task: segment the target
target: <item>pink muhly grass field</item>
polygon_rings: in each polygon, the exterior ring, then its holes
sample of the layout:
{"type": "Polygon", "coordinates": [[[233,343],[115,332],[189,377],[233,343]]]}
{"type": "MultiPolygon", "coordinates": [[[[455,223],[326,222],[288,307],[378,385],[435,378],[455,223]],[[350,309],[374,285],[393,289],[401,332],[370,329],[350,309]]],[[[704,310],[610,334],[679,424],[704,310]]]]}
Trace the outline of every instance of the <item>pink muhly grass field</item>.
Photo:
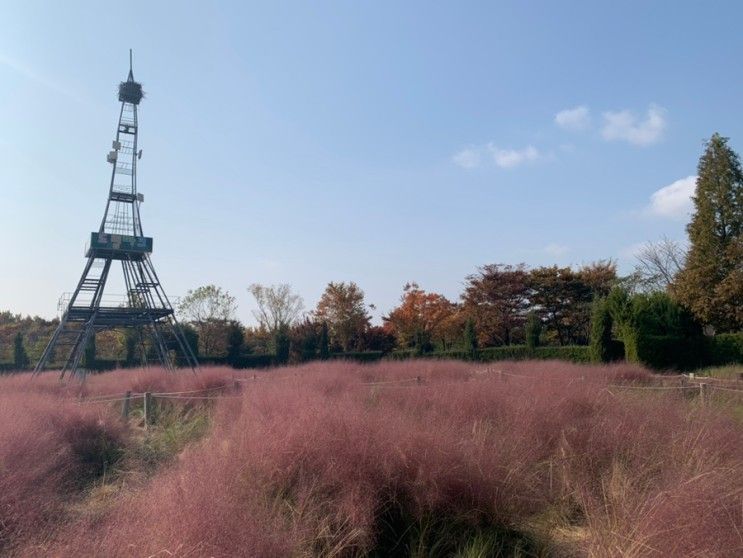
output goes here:
{"type": "Polygon", "coordinates": [[[119,491],[99,514],[73,513],[64,500],[84,468],[71,448],[69,424],[92,420],[126,449],[140,435],[118,418],[115,403],[92,411],[74,403],[74,385],[58,385],[46,377],[30,383],[22,377],[0,378],[0,455],[4,473],[0,479],[0,519],[5,526],[0,548],[20,548],[19,554],[123,556],[273,556],[454,555],[514,555],[516,543],[523,556],[736,556],[743,550],[743,430],[721,410],[700,406],[677,391],[647,392],[605,388],[611,384],[651,382],[651,374],[631,366],[588,367],[556,362],[497,363],[491,366],[459,362],[413,361],[364,364],[325,362],[260,372],[211,369],[202,374],[118,371],[89,378],[84,388],[88,396],[133,391],[174,391],[234,385],[234,378],[241,380],[241,398],[227,390],[223,400],[212,400],[210,432],[146,480],[119,491]]]}

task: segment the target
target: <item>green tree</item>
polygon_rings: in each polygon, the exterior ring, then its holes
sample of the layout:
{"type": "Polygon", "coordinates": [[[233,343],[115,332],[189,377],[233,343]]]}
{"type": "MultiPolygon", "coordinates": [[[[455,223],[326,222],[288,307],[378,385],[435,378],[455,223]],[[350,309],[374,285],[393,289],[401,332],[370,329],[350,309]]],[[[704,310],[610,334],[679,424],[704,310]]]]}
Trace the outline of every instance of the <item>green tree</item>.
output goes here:
{"type": "MultiPolygon", "coordinates": [[[[681,306],[666,293],[660,292],[631,294],[625,288],[615,287],[606,299],[605,305],[618,336],[624,344],[624,350],[627,360],[631,362],[642,362],[640,343],[654,337],[666,337],[690,342],[701,337],[701,327],[689,310],[681,306]]],[[[596,320],[592,326],[596,326],[596,320]]]]}
{"type": "Polygon", "coordinates": [[[330,282],[321,296],[315,311],[315,317],[320,321],[327,322],[329,330],[331,344],[339,348],[344,352],[360,348],[363,344],[363,336],[370,323],[370,319],[364,299],[364,292],[353,282],[346,283],[342,282],[338,283],[330,282]]]}
{"type": "Polygon", "coordinates": [[[690,245],[684,267],[679,273],[672,288],[672,294],[702,322],[712,326],[719,332],[740,330],[743,326],[743,173],[738,154],[729,147],[727,138],[715,133],[706,144],[704,152],[699,161],[696,188],[693,198],[694,210],[691,221],[687,227],[690,245]]]}
{"type": "Polygon", "coordinates": [[[532,350],[539,346],[542,329],[542,321],[536,312],[532,310],[528,313],[525,326],[525,330],[526,344],[529,349],[532,350]]]}
{"type": "Polygon", "coordinates": [[[199,341],[201,346],[199,352],[207,356],[225,356],[227,351],[227,332],[230,321],[234,319],[237,307],[236,300],[230,293],[214,285],[207,285],[187,292],[178,305],[179,316],[197,328],[199,341]]]}
{"type": "Polygon", "coordinates": [[[287,326],[282,326],[277,329],[274,335],[275,358],[277,364],[284,364],[288,362],[290,350],[290,341],[289,330],[287,326]]]}
{"type": "Polygon", "coordinates": [[[90,336],[84,349],[83,355],[82,362],[84,368],[90,370],[96,370],[96,356],[97,352],[95,331],[90,336]]]}
{"type": "Polygon", "coordinates": [[[227,351],[226,362],[233,366],[237,365],[239,359],[242,354],[245,339],[242,325],[237,320],[231,320],[228,326],[227,333],[227,351]]]}
{"type": "Polygon", "coordinates": [[[330,354],[329,343],[329,330],[327,322],[323,321],[321,325],[319,342],[318,355],[321,360],[327,360],[330,354]]]}
{"type": "Polygon", "coordinates": [[[463,334],[464,340],[464,350],[471,360],[476,360],[478,355],[478,339],[474,320],[470,318],[466,321],[463,334]]]}
{"type": "Polygon", "coordinates": [[[188,324],[181,324],[180,325],[185,341],[191,349],[194,355],[198,358],[199,354],[199,336],[198,332],[192,325],[188,324]]]}
{"type": "Polygon", "coordinates": [[[528,309],[529,273],[524,263],[516,266],[500,264],[489,264],[479,268],[477,273],[467,276],[465,290],[461,296],[467,315],[474,320],[480,342],[485,346],[494,345],[508,345],[523,338],[523,327],[526,310],[528,309]]]}
{"type": "Polygon", "coordinates": [[[612,334],[613,320],[606,299],[602,298],[594,299],[592,306],[591,323],[589,350],[590,349],[591,360],[595,362],[610,362],[612,355],[612,334]]]}
{"type": "Polygon", "coordinates": [[[291,346],[290,359],[291,362],[305,362],[313,360],[316,356],[317,351],[320,325],[306,317],[304,320],[296,322],[290,329],[291,346]]]}
{"type": "Polygon", "coordinates": [[[25,349],[23,336],[20,331],[16,333],[14,340],[14,365],[17,370],[25,370],[29,365],[29,359],[25,349]]]}
{"type": "Polygon", "coordinates": [[[126,367],[131,367],[135,366],[137,359],[137,350],[140,343],[140,338],[141,332],[135,328],[127,328],[124,334],[125,356],[125,361],[124,363],[126,367]]]}

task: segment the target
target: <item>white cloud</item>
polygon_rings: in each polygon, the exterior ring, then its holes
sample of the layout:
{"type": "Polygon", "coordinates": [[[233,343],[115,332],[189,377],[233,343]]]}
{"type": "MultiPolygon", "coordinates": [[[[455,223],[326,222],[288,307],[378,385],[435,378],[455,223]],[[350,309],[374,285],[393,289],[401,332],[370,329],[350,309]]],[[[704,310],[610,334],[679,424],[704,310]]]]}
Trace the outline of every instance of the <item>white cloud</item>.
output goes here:
{"type": "Polygon", "coordinates": [[[567,254],[570,250],[570,248],[564,245],[559,244],[555,243],[550,243],[543,248],[543,251],[548,254],[555,257],[559,257],[567,254]]]}
{"type": "Polygon", "coordinates": [[[522,149],[502,149],[490,144],[487,147],[496,165],[502,168],[512,168],[528,162],[536,161],[539,157],[539,151],[534,147],[530,145],[522,149]]]}
{"type": "Polygon", "coordinates": [[[452,156],[452,161],[457,165],[465,169],[471,169],[476,168],[483,164],[490,162],[502,168],[512,168],[528,162],[536,161],[542,157],[538,149],[531,145],[521,149],[502,149],[490,143],[483,146],[468,147],[461,150],[452,156]]]}
{"type": "Polygon", "coordinates": [[[646,209],[646,214],[659,217],[678,219],[686,218],[692,209],[693,203],[691,198],[695,192],[697,176],[688,176],[688,177],[680,179],[658,190],[651,195],[650,202],[646,209]]]}
{"type": "Polygon", "coordinates": [[[590,125],[590,112],[588,107],[582,105],[570,109],[566,109],[561,111],[556,114],[554,120],[557,125],[564,129],[572,131],[578,131],[587,129],[590,125]]]}
{"type": "Polygon", "coordinates": [[[452,161],[459,166],[466,169],[470,169],[478,167],[481,161],[481,149],[475,148],[465,148],[457,153],[452,157],[452,161]]]}
{"type": "Polygon", "coordinates": [[[629,110],[603,112],[604,123],[602,134],[603,138],[608,141],[621,140],[639,146],[646,146],[656,143],[661,139],[666,127],[666,109],[652,104],[648,109],[645,120],[641,120],[636,114],[629,110]]]}

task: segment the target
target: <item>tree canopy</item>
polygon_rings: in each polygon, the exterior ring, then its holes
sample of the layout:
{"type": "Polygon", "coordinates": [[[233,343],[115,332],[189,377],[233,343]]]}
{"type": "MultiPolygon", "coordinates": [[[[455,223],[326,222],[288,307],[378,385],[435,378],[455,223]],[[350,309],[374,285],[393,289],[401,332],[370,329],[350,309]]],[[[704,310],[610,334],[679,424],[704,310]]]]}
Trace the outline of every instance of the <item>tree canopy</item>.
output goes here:
{"type": "Polygon", "coordinates": [[[200,348],[200,353],[207,356],[224,356],[228,350],[226,335],[230,321],[235,319],[237,307],[236,299],[227,291],[214,285],[207,285],[187,292],[178,305],[179,316],[190,322],[198,329],[200,348]]]}
{"type": "Polygon", "coordinates": [[[706,144],[704,152],[699,161],[696,188],[693,198],[694,210],[691,221],[687,227],[690,245],[684,268],[680,271],[672,289],[674,296],[705,324],[713,326],[718,332],[740,330],[743,326],[743,173],[738,155],[728,146],[728,139],[715,133],[706,144]]]}
{"type": "Polygon", "coordinates": [[[254,296],[258,309],[253,312],[254,317],[269,333],[274,334],[280,329],[291,325],[301,316],[304,306],[302,297],[293,293],[290,284],[284,284],[265,286],[258,284],[251,284],[248,290],[254,296]]]}
{"type": "Polygon", "coordinates": [[[409,347],[423,343],[429,343],[435,340],[442,340],[446,346],[448,328],[448,323],[457,311],[457,306],[441,294],[423,291],[417,283],[408,283],[404,287],[400,305],[393,309],[388,315],[383,317],[385,328],[396,336],[399,347],[409,347]]]}
{"type": "Polygon", "coordinates": [[[327,323],[331,345],[335,345],[343,351],[349,351],[358,347],[364,333],[369,326],[370,319],[364,299],[364,292],[353,282],[330,282],[323,293],[314,312],[315,317],[318,321],[327,323]]]}

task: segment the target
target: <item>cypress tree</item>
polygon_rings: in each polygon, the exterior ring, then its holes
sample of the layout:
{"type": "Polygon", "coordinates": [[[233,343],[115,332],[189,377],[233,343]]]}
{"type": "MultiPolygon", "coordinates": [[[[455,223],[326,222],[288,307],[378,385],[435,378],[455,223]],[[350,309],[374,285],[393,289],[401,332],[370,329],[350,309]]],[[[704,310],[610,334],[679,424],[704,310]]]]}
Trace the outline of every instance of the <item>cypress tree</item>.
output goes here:
{"type": "Polygon", "coordinates": [[[85,369],[92,370],[96,369],[96,354],[97,350],[96,347],[95,332],[90,337],[84,350],[83,357],[83,366],[85,369]]]}
{"type": "Polygon", "coordinates": [[[307,331],[305,335],[301,338],[300,345],[300,358],[302,362],[305,362],[313,360],[317,351],[317,336],[315,331],[307,331]]]}
{"type": "Polygon", "coordinates": [[[612,330],[613,322],[607,301],[603,298],[599,298],[594,300],[592,307],[590,338],[589,348],[590,352],[591,360],[598,363],[611,361],[612,330]]]}
{"type": "Polygon", "coordinates": [[[241,355],[244,343],[244,334],[242,326],[238,321],[231,321],[228,327],[227,342],[227,353],[226,362],[232,366],[236,366],[241,355]]]}
{"type": "Polygon", "coordinates": [[[530,311],[527,316],[525,327],[526,346],[529,350],[533,350],[539,346],[540,338],[542,330],[542,322],[536,312],[530,311]]]}
{"type": "Polygon", "coordinates": [[[321,360],[325,360],[329,358],[330,354],[329,345],[329,334],[327,322],[323,321],[321,328],[319,344],[319,357],[321,360]]]}
{"type": "Polygon", "coordinates": [[[464,350],[467,354],[468,358],[472,360],[476,360],[478,356],[478,346],[477,337],[474,320],[470,319],[466,320],[464,331],[464,350]]]}
{"type": "Polygon", "coordinates": [[[685,266],[681,271],[672,289],[673,295],[703,323],[713,326],[718,332],[740,330],[743,326],[743,173],[738,155],[728,145],[728,139],[715,133],[706,144],[705,150],[699,162],[692,220],[687,227],[690,244],[685,266]]]}
{"type": "Polygon", "coordinates": [[[287,326],[280,326],[277,330],[274,337],[275,353],[276,364],[284,364],[288,362],[290,349],[290,338],[287,326]]]}
{"type": "Polygon", "coordinates": [[[192,351],[194,355],[198,358],[199,354],[199,335],[197,329],[190,324],[182,324],[181,328],[186,342],[192,351]]]}
{"type": "Polygon", "coordinates": [[[136,363],[137,346],[139,341],[139,332],[135,329],[127,328],[124,333],[125,351],[125,361],[124,363],[126,367],[133,367],[136,363]]]}
{"type": "Polygon", "coordinates": [[[29,364],[29,359],[24,346],[23,336],[21,332],[18,332],[14,339],[14,365],[17,370],[22,370],[27,368],[29,364]]]}

